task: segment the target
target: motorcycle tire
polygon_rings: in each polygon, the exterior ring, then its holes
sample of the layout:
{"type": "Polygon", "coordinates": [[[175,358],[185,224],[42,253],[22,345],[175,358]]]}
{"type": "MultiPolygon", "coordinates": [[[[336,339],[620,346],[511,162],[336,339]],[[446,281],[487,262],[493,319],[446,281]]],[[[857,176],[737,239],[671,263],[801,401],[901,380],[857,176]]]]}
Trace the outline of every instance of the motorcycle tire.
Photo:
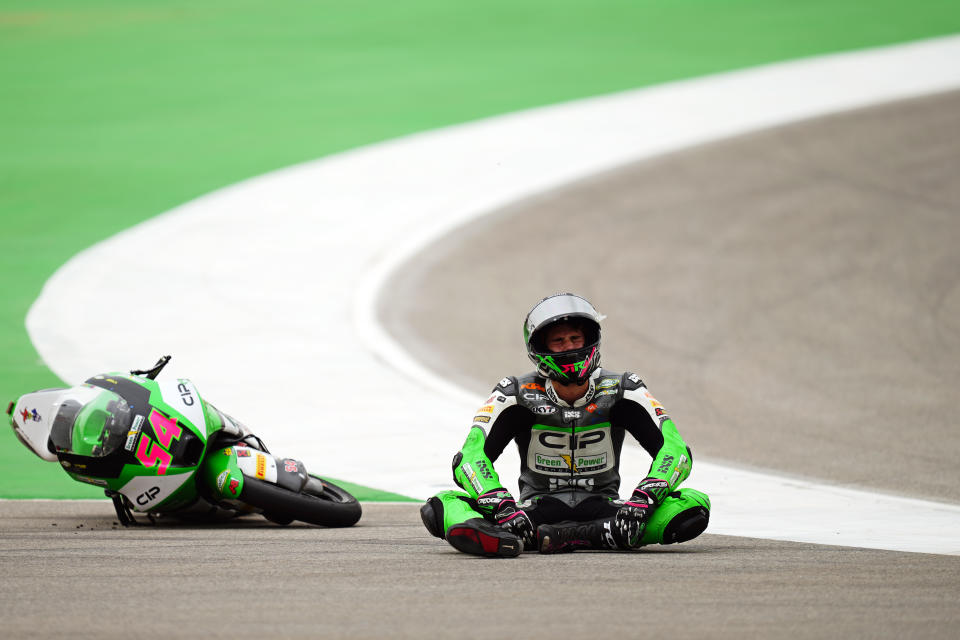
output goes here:
{"type": "Polygon", "coordinates": [[[275,484],[246,476],[239,500],[263,511],[264,518],[279,524],[288,524],[294,520],[329,527],[346,527],[354,525],[361,518],[362,510],[357,499],[344,489],[324,479],[311,475],[301,492],[295,492],[281,487],[275,484]]]}

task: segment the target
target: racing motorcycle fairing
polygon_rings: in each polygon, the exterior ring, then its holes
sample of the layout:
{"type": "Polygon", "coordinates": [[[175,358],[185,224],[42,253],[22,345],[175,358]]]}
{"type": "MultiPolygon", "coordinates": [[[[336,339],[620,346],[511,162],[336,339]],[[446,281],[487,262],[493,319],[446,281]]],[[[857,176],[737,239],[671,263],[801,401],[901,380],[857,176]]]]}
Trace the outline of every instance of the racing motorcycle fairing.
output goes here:
{"type": "Polygon", "coordinates": [[[18,439],[39,457],[47,461],[54,462],[58,460],[56,453],[49,445],[52,425],[57,412],[57,408],[68,389],[62,388],[55,388],[37,391],[23,395],[17,400],[11,413],[13,429],[18,439]]]}

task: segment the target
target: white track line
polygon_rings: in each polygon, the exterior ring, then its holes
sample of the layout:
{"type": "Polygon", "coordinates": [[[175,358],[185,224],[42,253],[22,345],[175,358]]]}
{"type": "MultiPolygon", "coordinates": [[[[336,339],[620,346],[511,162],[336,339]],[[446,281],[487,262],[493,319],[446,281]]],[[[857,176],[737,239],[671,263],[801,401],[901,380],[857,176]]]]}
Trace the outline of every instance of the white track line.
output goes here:
{"type": "MultiPolygon", "coordinates": [[[[275,451],[298,456],[323,473],[419,497],[450,486],[449,458],[459,447],[479,396],[455,387],[417,364],[374,320],[373,305],[388,276],[403,260],[446,232],[511,201],[623,163],[746,132],[837,111],[960,87],[960,38],[951,38],[775,65],[538,109],[402,138],[271,173],[207,195],[113,237],[75,256],[49,280],[27,317],[27,328],[43,360],[66,381],[75,382],[94,372],[148,365],[162,353],[174,353],[171,373],[191,376],[207,398],[253,425],[275,451]]],[[[960,555],[960,507],[852,491],[698,462],[689,485],[708,491],[714,502],[713,533],[960,555]],[[910,513],[908,530],[898,528],[890,513],[910,513]]],[[[641,474],[649,462],[635,449],[629,449],[627,467],[641,474]]],[[[505,478],[516,477],[516,454],[498,466],[505,478]]]]}

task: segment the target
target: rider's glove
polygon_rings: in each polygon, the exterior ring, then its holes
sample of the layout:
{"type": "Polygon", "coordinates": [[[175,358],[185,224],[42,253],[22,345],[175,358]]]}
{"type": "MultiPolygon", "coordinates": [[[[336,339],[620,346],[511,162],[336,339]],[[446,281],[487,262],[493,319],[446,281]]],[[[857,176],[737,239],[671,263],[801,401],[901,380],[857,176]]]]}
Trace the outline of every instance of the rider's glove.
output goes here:
{"type": "Polygon", "coordinates": [[[669,484],[664,480],[647,478],[640,483],[616,514],[614,523],[623,545],[629,548],[635,548],[639,546],[648,521],[661,500],[660,496],[665,495],[669,484]]]}
{"type": "Polygon", "coordinates": [[[532,522],[524,510],[518,508],[515,500],[507,489],[499,488],[480,495],[477,499],[478,506],[484,511],[491,513],[498,525],[514,534],[523,540],[525,548],[530,549],[535,548],[535,534],[532,522]]]}

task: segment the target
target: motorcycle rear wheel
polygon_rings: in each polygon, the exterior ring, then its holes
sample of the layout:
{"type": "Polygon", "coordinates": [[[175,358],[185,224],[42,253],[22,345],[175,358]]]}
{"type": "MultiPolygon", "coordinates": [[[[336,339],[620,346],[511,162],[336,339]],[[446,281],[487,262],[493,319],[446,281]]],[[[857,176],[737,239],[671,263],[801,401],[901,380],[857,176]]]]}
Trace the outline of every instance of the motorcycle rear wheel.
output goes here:
{"type": "Polygon", "coordinates": [[[352,526],[360,519],[362,512],[360,504],[349,492],[327,480],[311,475],[306,485],[301,492],[295,492],[266,481],[248,477],[244,478],[244,485],[239,500],[263,511],[264,517],[279,524],[288,524],[294,520],[330,527],[345,527],[352,526]]]}

